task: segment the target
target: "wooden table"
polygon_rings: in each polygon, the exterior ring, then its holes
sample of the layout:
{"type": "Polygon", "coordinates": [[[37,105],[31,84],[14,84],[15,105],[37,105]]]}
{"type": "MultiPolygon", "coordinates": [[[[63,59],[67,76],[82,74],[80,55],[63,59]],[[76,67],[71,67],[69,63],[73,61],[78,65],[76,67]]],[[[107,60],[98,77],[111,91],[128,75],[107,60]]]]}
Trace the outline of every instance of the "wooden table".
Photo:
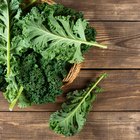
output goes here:
{"type": "Polygon", "coordinates": [[[109,77],[102,82],[101,86],[105,89],[104,93],[98,96],[98,100],[94,104],[93,109],[89,115],[85,126],[81,133],[71,138],[66,138],[57,135],[48,129],[48,121],[50,114],[60,108],[61,103],[64,101],[64,96],[59,98],[57,103],[53,104],[37,106],[22,110],[16,108],[14,112],[9,112],[7,103],[4,99],[2,95],[0,95],[0,140],[85,140],[140,140],[140,0],[59,0],[57,1],[67,6],[78,10],[84,12],[85,16],[90,22],[92,26],[96,27],[98,34],[97,38],[99,42],[109,45],[107,50],[93,48],[85,55],[85,62],[79,76],[71,86],[70,89],[81,88],[85,87],[89,81],[93,81],[99,74],[105,72],[109,74],[109,77]]]}

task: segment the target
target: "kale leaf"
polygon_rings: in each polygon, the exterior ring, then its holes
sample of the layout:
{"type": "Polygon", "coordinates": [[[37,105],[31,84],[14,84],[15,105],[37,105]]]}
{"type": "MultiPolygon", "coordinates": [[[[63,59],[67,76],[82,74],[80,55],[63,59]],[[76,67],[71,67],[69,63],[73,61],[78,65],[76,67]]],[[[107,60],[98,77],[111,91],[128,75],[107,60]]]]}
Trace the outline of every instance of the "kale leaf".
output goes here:
{"type": "Polygon", "coordinates": [[[92,84],[86,89],[84,90],[71,92],[67,94],[67,100],[66,102],[62,104],[62,109],[52,114],[49,121],[50,127],[55,132],[59,134],[62,134],[66,136],[71,136],[76,134],[81,131],[81,130],[83,127],[86,120],[86,117],[92,106],[93,100],[94,102],[97,96],[97,93],[99,93],[103,90],[97,86],[100,81],[107,76],[105,75],[107,74],[102,74],[96,82],[92,84]]]}
{"type": "MultiPolygon", "coordinates": [[[[20,4],[18,0],[0,0],[0,64],[2,64],[6,66],[6,70],[7,72],[5,75],[5,79],[7,83],[7,86],[4,93],[5,98],[12,104],[13,103],[12,107],[15,104],[16,98],[19,93],[21,88],[19,84],[16,82],[15,77],[17,73],[17,72],[15,69],[15,67],[17,63],[14,57],[11,52],[12,48],[13,50],[12,37],[12,28],[17,20],[18,20],[20,14],[20,10],[19,5],[20,4]]],[[[12,109],[11,107],[10,109],[12,109]]]]}
{"type": "MultiPolygon", "coordinates": [[[[89,39],[86,39],[90,36],[87,36],[89,30],[91,31],[93,30],[89,28],[89,23],[84,19],[69,15],[66,16],[60,15],[53,10],[56,8],[51,8],[56,6],[57,5],[50,6],[46,4],[46,6],[42,12],[38,7],[33,7],[29,13],[18,22],[17,27],[19,27],[22,35],[19,37],[15,38],[15,41],[19,39],[20,40],[18,46],[23,46],[20,49],[20,51],[22,51],[24,47],[23,45],[23,40],[27,40],[25,42],[29,42],[28,45],[29,48],[33,48],[36,52],[40,53],[45,59],[49,59],[49,60],[57,57],[57,54],[63,55],[62,51],[63,52],[68,52],[65,58],[63,59],[71,63],[78,63],[83,62],[84,59],[82,55],[82,49],[81,49],[83,45],[89,48],[89,47],[94,46],[104,48],[106,48],[106,46],[99,44],[95,41],[95,33],[91,35],[93,35],[93,40],[89,39]]],[[[19,47],[15,48],[19,51],[19,47]]],[[[26,43],[25,48],[27,48],[27,44],[26,43]]],[[[62,8],[61,5],[60,8],[62,8]]]]}
{"type": "Polygon", "coordinates": [[[19,102],[19,106],[22,107],[26,107],[26,103],[27,101],[27,106],[35,104],[41,104],[51,102],[55,102],[55,97],[63,93],[61,89],[62,84],[63,85],[62,81],[65,76],[66,76],[68,72],[66,63],[63,63],[63,61],[57,61],[54,59],[51,61],[47,62],[41,55],[37,53],[32,50],[29,50],[23,54],[22,57],[19,58],[19,63],[18,61],[19,66],[17,68],[18,72],[19,72],[17,76],[16,77],[18,81],[24,88],[23,94],[24,95],[20,96],[24,98],[24,100],[20,99],[19,102]],[[24,103],[22,102],[23,100],[24,102],[24,103]]]}

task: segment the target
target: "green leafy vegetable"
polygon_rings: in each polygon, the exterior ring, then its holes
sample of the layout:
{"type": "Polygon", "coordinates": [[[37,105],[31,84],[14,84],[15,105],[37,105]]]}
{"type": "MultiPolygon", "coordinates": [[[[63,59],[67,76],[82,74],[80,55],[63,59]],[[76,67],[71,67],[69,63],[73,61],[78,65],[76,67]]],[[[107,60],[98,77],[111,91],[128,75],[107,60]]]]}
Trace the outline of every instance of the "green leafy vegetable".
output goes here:
{"type": "Polygon", "coordinates": [[[106,46],[96,43],[96,33],[95,29],[90,27],[89,23],[83,18],[83,14],[74,10],[70,9],[58,4],[50,5],[46,4],[42,4],[32,5],[36,1],[32,0],[26,3],[22,3],[22,1],[14,0],[0,0],[0,65],[2,65],[1,75],[1,79],[0,84],[4,82],[1,89],[3,89],[5,98],[7,99],[10,104],[10,110],[12,110],[18,101],[19,107],[25,107],[30,106],[34,104],[41,104],[51,102],[55,102],[55,98],[59,95],[63,93],[61,89],[62,83],[63,78],[67,75],[70,68],[73,63],[78,63],[83,62],[83,53],[93,46],[104,48],[106,48],[106,46]],[[22,8],[21,10],[20,5],[22,8]]]}
{"type": "MultiPolygon", "coordinates": [[[[17,74],[17,79],[20,84],[24,87],[24,96],[26,97],[26,101],[27,101],[31,104],[29,105],[35,104],[39,104],[51,102],[54,102],[56,97],[57,96],[61,94],[62,94],[61,86],[63,85],[62,81],[65,75],[63,77],[62,72],[63,74],[65,73],[67,74],[66,68],[65,67],[67,66],[63,65],[63,62],[59,63],[54,60],[49,63],[46,63],[46,59],[45,61],[39,54],[34,52],[35,51],[29,50],[31,51],[26,52],[20,59],[18,68],[17,69],[19,72],[18,76],[17,74]]],[[[22,107],[22,101],[20,101],[19,104],[20,107],[22,107]]],[[[25,106],[25,102],[24,101],[24,105],[23,108],[25,106]]]]}
{"type": "Polygon", "coordinates": [[[67,100],[64,104],[63,102],[62,108],[61,110],[56,112],[51,115],[50,120],[50,128],[55,132],[59,134],[62,134],[66,136],[71,136],[81,131],[86,120],[86,117],[88,113],[91,108],[92,104],[92,102],[96,99],[97,93],[101,92],[101,88],[100,88],[97,86],[100,81],[107,76],[104,74],[100,76],[100,78],[96,81],[97,82],[92,84],[85,90],[70,92],[67,96],[67,100]]]}
{"type": "Polygon", "coordinates": [[[20,58],[19,64],[17,68],[18,71],[17,80],[24,88],[23,92],[19,100],[19,107],[25,107],[34,104],[41,104],[51,102],[55,102],[55,97],[63,93],[61,89],[63,79],[67,74],[71,65],[69,62],[74,63],[78,63],[83,61],[82,53],[92,46],[85,44],[88,43],[96,42],[95,38],[96,34],[95,30],[89,26],[89,25],[83,18],[82,14],[71,9],[65,7],[61,5],[55,5],[51,6],[47,4],[42,4],[32,8],[30,12],[24,16],[24,15],[20,19],[14,26],[14,34],[18,34],[12,40],[15,47],[15,54],[19,56],[20,58]],[[79,47],[77,47],[79,43],[80,37],[83,42],[84,39],[86,43],[80,43],[79,47]],[[30,53],[31,48],[33,53],[30,53]],[[62,20],[63,24],[59,21],[62,20]]]}
{"type": "Polygon", "coordinates": [[[1,63],[6,63],[7,60],[7,75],[11,74],[10,73],[10,49],[11,45],[10,38],[10,13],[9,15],[10,10],[8,4],[9,6],[9,2],[6,0],[1,0],[0,3],[0,48],[1,52],[0,50],[0,56],[3,58],[1,59],[0,60],[1,63]]]}
{"type": "Polygon", "coordinates": [[[54,11],[50,11],[50,14],[49,14],[47,19],[44,18],[43,14],[40,14],[39,10],[36,8],[31,9],[31,14],[27,15],[21,22],[23,27],[23,33],[28,39],[28,41],[32,43],[35,50],[35,51],[39,51],[45,48],[44,52],[42,53],[43,57],[47,59],[56,57],[55,53],[54,54],[50,56],[52,50],[54,50],[58,53],[59,53],[62,47],[68,48],[71,47],[74,51],[74,53],[72,57],[69,61],[71,63],[78,63],[83,62],[83,58],[81,50],[81,45],[84,44],[90,46],[95,46],[103,48],[107,47],[102,45],[94,41],[87,41],[85,33],[88,24],[85,20],[81,19],[78,19],[75,24],[71,19],[71,16],[54,16],[54,11]],[[44,25],[47,24],[46,26],[44,25]]]}
{"type": "MultiPolygon", "coordinates": [[[[35,0],[30,0],[26,3],[21,0],[0,0],[0,89],[10,104],[9,109],[12,110],[18,101],[18,106],[22,108],[36,104],[41,104],[50,102],[54,102],[57,96],[63,93],[61,88],[63,84],[63,80],[66,76],[70,68],[73,63],[80,63],[84,61],[83,53],[93,46],[101,48],[105,48],[107,47],[96,42],[96,33],[95,29],[90,27],[89,23],[85,20],[82,13],[76,11],[58,4],[51,5],[45,4],[40,4],[34,5],[35,0]]],[[[92,84],[85,90],[70,92],[67,96],[68,101],[62,105],[62,109],[51,115],[50,122],[50,128],[59,134],[62,134],[66,136],[70,136],[79,132],[82,128],[86,120],[86,117],[91,107],[91,103],[96,99],[97,93],[101,92],[101,88],[96,85],[107,75],[103,74],[97,81],[98,82],[92,84]]]]}
{"type": "Polygon", "coordinates": [[[16,97],[20,87],[16,82],[15,78],[16,74],[15,67],[16,63],[15,59],[12,55],[11,52],[12,48],[12,44],[11,42],[12,38],[11,33],[12,27],[19,16],[20,11],[19,6],[19,2],[16,0],[0,0],[0,64],[6,65],[7,74],[5,75],[6,79],[6,81],[8,85],[4,93],[4,95],[9,102],[12,103],[16,97]]]}

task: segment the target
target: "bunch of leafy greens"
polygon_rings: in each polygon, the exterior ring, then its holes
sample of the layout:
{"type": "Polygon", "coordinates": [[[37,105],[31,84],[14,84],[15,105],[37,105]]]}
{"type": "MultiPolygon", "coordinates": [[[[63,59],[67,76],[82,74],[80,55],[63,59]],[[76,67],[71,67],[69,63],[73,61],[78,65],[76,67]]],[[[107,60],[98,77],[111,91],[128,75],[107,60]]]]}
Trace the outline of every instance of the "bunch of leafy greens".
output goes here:
{"type": "Polygon", "coordinates": [[[38,4],[34,6],[27,3],[28,11],[26,7],[20,9],[20,5],[24,5],[21,1],[15,0],[0,0],[0,65],[2,66],[0,78],[0,84],[4,82],[4,83],[1,89],[4,91],[4,95],[10,104],[10,110],[13,109],[17,101],[20,107],[26,107],[35,104],[41,104],[51,102],[55,102],[55,98],[62,93],[61,86],[63,85],[62,80],[67,74],[71,65],[75,63],[80,63],[84,61],[83,54],[84,52],[93,46],[102,48],[106,48],[106,46],[97,43],[95,38],[96,36],[96,31],[90,27],[88,22],[83,18],[83,14],[70,9],[58,4],[50,5],[46,4],[38,4]]]}
{"type": "Polygon", "coordinates": [[[86,117],[92,106],[92,102],[95,101],[96,98],[98,93],[99,93],[103,90],[101,88],[97,86],[100,81],[107,76],[106,74],[102,74],[97,81],[89,86],[88,88],[84,90],[71,92],[67,94],[67,100],[66,102],[62,104],[62,109],[52,114],[50,118],[50,128],[55,132],[59,134],[62,134],[66,136],[71,136],[76,134],[81,131],[86,120],[86,117]]]}
{"type": "Polygon", "coordinates": [[[1,64],[5,67],[7,72],[6,71],[5,79],[7,83],[7,86],[5,90],[4,88],[4,95],[9,102],[13,102],[17,96],[18,95],[22,92],[23,87],[19,85],[16,81],[16,78],[17,72],[15,69],[16,63],[17,65],[15,57],[11,53],[11,52],[13,48],[12,37],[13,39],[12,30],[14,25],[19,18],[20,13],[21,11],[19,7],[19,2],[15,0],[0,0],[0,64],[1,64]]]}
{"type": "MultiPolygon", "coordinates": [[[[55,96],[58,95],[62,94],[61,86],[63,85],[62,81],[65,76],[66,76],[67,72],[66,67],[67,67],[65,63],[62,62],[64,61],[59,61],[53,60],[47,63],[46,62],[47,60],[43,58],[40,54],[37,53],[32,50],[28,50],[28,52],[24,53],[25,54],[21,56],[19,60],[19,67],[17,67],[18,71],[20,72],[18,76],[17,77],[18,82],[24,87],[24,99],[26,96],[26,102],[28,99],[28,103],[33,104],[40,104],[50,102],[54,102],[55,100],[55,96]]],[[[19,101],[21,101],[19,105],[22,107],[26,107],[26,105],[23,101],[22,103],[22,98],[19,98],[19,101]]]]}

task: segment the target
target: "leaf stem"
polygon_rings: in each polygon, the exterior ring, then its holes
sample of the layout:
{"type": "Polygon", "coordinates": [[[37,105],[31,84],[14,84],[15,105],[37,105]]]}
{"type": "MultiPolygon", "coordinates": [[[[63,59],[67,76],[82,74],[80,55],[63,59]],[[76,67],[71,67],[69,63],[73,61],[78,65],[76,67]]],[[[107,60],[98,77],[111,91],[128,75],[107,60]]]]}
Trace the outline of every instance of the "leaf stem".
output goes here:
{"type": "Polygon", "coordinates": [[[21,86],[18,92],[17,96],[11,104],[10,103],[9,110],[12,111],[18,100],[23,90],[23,87],[21,86]]]}
{"type": "MultiPolygon", "coordinates": [[[[11,75],[10,74],[10,50],[11,46],[10,39],[10,18],[9,13],[9,9],[7,6],[7,76],[11,75]]],[[[7,1],[6,0],[6,2],[7,2],[7,1]]],[[[8,3],[7,4],[8,6],[8,3]]]]}
{"type": "Polygon", "coordinates": [[[96,89],[96,87],[102,79],[104,79],[107,75],[105,72],[104,75],[103,73],[94,85],[93,83],[93,85],[90,89],[85,97],[86,98],[95,87],[96,89]]]}

